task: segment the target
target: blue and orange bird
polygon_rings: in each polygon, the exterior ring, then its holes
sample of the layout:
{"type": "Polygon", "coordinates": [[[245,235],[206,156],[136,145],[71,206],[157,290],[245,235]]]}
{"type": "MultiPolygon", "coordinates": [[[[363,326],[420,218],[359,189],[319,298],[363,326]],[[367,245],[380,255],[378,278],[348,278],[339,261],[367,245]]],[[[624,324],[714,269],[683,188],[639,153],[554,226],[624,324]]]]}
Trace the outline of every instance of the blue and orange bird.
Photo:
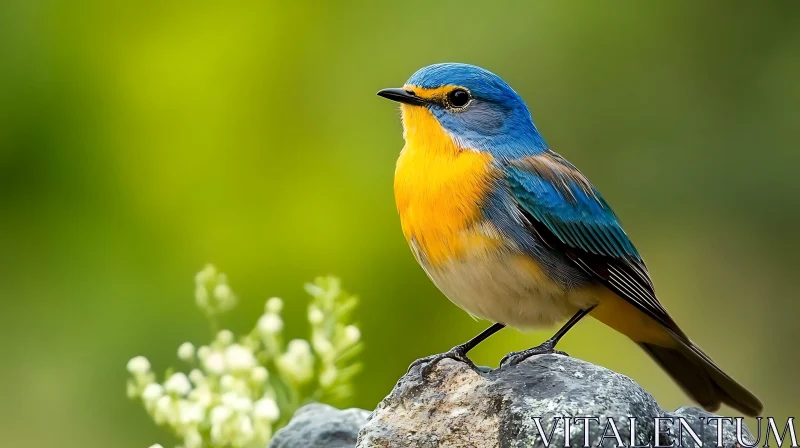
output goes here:
{"type": "Polygon", "coordinates": [[[759,399],[725,373],[685,335],[658,300],[644,261],[622,228],[619,219],[589,180],[562,156],[550,150],[534,124],[529,109],[517,93],[498,76],[480,67],[446,62],[417,70],[402,88],[382,89],[377,95],[400,103],[405,143],[396,165],[394,188],[402,229],[415,257],[432,281],[450,300],[471,315],[495,323],[469,341],[444,353],[419,360],[425,375],[440,359],[451,358],[473,365],[466,353],[505,325],[524,330],[549,326],[568,319],[555,335],[537,347],[505,356],[500,366],[514,365],[532,355],[554,352],[558,339],[587,314],[629,337],[657,362],[691,398],[708,410],[717,410],[722,402],[752,417],[764,409],[759,399]]]}

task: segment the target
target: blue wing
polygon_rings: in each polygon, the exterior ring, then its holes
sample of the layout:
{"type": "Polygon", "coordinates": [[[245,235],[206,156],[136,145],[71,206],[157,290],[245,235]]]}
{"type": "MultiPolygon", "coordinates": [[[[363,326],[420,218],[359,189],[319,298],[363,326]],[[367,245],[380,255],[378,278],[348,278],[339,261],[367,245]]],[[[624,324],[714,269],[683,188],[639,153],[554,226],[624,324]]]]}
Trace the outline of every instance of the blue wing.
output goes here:
{"type": "Polygon", "coordinates": [[[641,261],[639,254],[621,227],[618,218],[597,191],[575,167],[554,152],[548,152],[540,155],[513,160],[506,165],[507,180],[513,194],[522,208],[532,217],[541,223],[564,244],[594,254],[641,261]]]}
{"type": "Polygon", "coordinates": [[[693,344],[672,319],[657,299],[652,282],[643,261],[623,231],[616,216],[592,185],[577,169],[555,153],[549,151],[539,155],[506,161],[504,165],[508,187],[516,202],[516,207],[526,219],[525,228],[540,239],[551,249],[563,255],[581,270],[650,317],[663,325],[681,344],[675,347],[639,341],[640,346],[663,367],[690,396],[708,408],[718,408],[720,403],[724,402],[753,415],[760,413],[763,407],[758,398],[734,381],[715,365],[712,360],[693,344]],[[685,363],[694,363],[694,368],[682,368],[685,363]]]}
{"type": "Polygon", "coordinates": [[[528,229],[535,234],[552,249],[561,252],[579,268],[592,277],[681,337],[686,337],[657,299],[648,271],[639,254],[623,230],[617,217],[595,188],[576,168],[556,153],[549,151],[542,154],[506,161],[504,165],[507,183],[519,209],[528,220],[528,229]]]}

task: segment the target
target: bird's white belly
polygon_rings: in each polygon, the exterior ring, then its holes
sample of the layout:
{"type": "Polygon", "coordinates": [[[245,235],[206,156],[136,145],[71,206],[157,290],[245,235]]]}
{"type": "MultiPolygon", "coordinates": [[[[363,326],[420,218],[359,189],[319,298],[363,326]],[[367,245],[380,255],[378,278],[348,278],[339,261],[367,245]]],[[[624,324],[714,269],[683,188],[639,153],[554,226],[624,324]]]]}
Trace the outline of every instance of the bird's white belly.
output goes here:
{"type": "Polygon", "coordinates": [[[428,274],[439,289],[455,304],[473,316],[519,329],[526,330],[551,326],[571,316],[581,308],[585,308],[597,302],[589,291],[571,290],[549,279],[536,262],[515,251],[489,255],[484,252],[448,262],[435,268],[425,268],[428,274]]]}

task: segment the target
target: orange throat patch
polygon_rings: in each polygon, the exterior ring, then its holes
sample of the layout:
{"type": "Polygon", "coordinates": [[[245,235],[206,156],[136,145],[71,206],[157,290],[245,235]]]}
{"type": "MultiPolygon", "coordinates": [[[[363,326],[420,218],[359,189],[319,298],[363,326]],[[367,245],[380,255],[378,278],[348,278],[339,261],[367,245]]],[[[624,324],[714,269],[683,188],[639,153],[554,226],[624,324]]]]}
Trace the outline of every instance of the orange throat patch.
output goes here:
{"type": "Polygon", "coordinates": [[[403,232],[421,261],[425,260],[434,267],[448,260],[460,258],[468,250],[497,243],[473,228],[481,218],[480,206],[488,193],[497,174],[491,164],[492,156],[487,153],[460,148],[446,132],[427,108],[402,104],[405,144],[397,162],[394,186],[395,197],[403,232]]]}

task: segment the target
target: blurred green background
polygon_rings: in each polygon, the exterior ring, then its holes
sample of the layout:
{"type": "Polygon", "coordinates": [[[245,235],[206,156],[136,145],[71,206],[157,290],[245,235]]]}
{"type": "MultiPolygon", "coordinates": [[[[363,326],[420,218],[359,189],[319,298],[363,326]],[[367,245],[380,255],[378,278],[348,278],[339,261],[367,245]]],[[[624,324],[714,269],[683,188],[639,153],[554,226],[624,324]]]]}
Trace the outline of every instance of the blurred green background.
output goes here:
{"type": "MultiPolygon", "coordinates": [[[[699,345],[766,403],[765,415],[784,418],[800,410],[797,276],[800,216],[798,128],[800,120],[800,2],[522,2],[495,6],[479,1],[409,2],[140,1],[136,2],[5,0],[0,5],[0,428],[3,446],[140,447],[171,441],[125,393],[125,361],[137,354],[148,355],[158,371],[176,363],[175,350],[182,341],[207,342],[207,325],[193,303],[193,274],[209,261],[227,273],[242,302],[225,323],[234,330],[249,329],[270,295],[285,298],[288,333],[306,335],[304,282],[319,274],[334,273],[363,298],[359,316],[368,350],[353,405],[371,409],[390,389],[413,359],[449,348],[485,328],[444,299],[415,263],[400,232],[391,190],[394,162],[403,144],[397,106],[375,96],[379,88],[400,86],[419,66],[455,60],[481,65],[504,77],[526,99],[549,145],[580,167],[612,203],[647,261],[664,304],[699,345]]],[[[584,322],[562,342],[564,351],[634,377],[668,409],[689,403],[685,396],[636,346],[596,322],[584,322]]],[[[504,353],[537,344],[552,331],[525,335],[507,329],[473,352],[477,363],[495,365],[504,353]]]]}

